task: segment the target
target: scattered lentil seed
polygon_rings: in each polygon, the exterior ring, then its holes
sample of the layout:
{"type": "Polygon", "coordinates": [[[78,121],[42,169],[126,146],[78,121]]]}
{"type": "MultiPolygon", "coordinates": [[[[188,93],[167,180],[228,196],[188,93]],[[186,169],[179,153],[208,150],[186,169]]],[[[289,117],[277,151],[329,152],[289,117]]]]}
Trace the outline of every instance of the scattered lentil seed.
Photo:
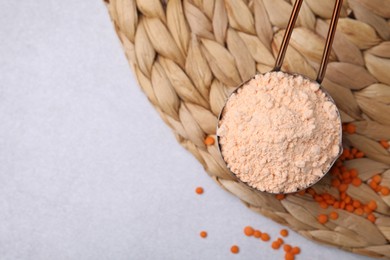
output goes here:
{"type": "Polygon", "coordinates": [[[386,196],[390,194],[390,189],[387,187],[382,187],[380,191],[382,195],[386,196]]]}
{"type": "Polygon", "coordinates": [[[204,189],[201,187],[197,187],[195,190],[195,192],[199,195],[203,194],[204,193],[204,189]]]}
{"type": "Polygon", "coordinates": [[[334,220],[338,219],[338,213],[333,211],[333,212],[330,213],[329,216],[330,219],[334,220]]]}
{"type": "Polygon", "coordinates": [[[291,253],[293,253],[295,255],[300,254],[301,251],[299,247],[293,247],[291,251],[291,253]]]}
{"type": "Polygon", "coordinates": [[[201,230],[200,235],[202,238],[206,238],[207,236],[207,232],[206,231],[202,231],[201,230]]]}
{"type": "Polygon", "coordinates": [[[215,141],[215,139],[211,136],[207,136],[204,140],[204,144],[208,146],[214,145],[215,141]]]}
{"type": "Polygon", "coordinates": [[[244,234],[247,236],[253,236],[255,231],[254,230],[251,226],[246,226],[244,229],[244,234]]]}
{"type": "Polygon", "coordinates": [[[231,253],[236,254],[240,253],[239,252],[239,247],[236,245],[231,246],[231,250],[230,248],[231,253]]]}
{"type": "Polygon", "coordinates": [[[295,258],[294,254],[290,252],[287,252],[285,255],[285,260],[294,260],[295,258]]]}
{"type": "Polygon", "coordinates": [[[284,237],[287,237],[289,233],[287,229],[283,229],[280,231],[280,235],[284,237]]]}
{"type": "Polygon", "coordinates": [[[261,236],[261,240],[265,241],[269,241],[270,239],[270,237],[268,233],[262,233],[261,236]]]}
{"type": "Polygon", "coordinates": [[[371,213],[367,215],[367,219],[373,223],[375,223],[376,219],[376,217],[371,213]]]}
{"type": "Polygon", "coordinates": [[[389,142],[385,140],[380,140],[380,144],[386,149],[388,149],[390,146],[389,142]]]}
{"type": "Polygon", "coordinates": [[[274,241],[274,243],[273,241],[271,247],[276,250],[280,248],[281,245],[278,241],[274,241]]]}
{"type": "Polygon", "coordinates": [[[377,207],[377,203],[373,200],[371,200],[367,205],[369,209],[373,210],[372,211],[376,209],[377,207]]]}
{"type": "Polygon", "coordinates": [[[317,219],[319,223],[324,224],[328,221],[328,219],[327,215],[323,214],[319,214],[321,215],[318,215],[317,219]]]}
{"type": "Polygon", "coordinates": [[[258,230],[255,230],[253,234],[255,238],[261,238],[262,233],[258,230]]]}
{"type": "Polygon", "coordinates": [[[287,244],[286,243],[283,247],[284,251],[286,252],[290,252],[292,249],[291,245],[287,244]]]}

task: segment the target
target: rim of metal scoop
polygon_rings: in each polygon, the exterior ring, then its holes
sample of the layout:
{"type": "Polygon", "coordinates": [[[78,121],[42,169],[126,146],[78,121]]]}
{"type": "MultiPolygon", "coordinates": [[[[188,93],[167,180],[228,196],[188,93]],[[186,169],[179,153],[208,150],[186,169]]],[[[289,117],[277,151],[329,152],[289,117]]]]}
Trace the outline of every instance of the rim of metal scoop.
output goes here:
{"type": "MultiPolygon", "coordinates": [[[[340,138],[339,145],[339,153],[329,165],[329,166],[320,178],[306,187],[298,189],[292,192],[283,192],[275,193],[267,191],[262,191],[253,187],[246,182],[242,181],[238,176],[227,167],[231,175],[239,182],[244,184],[255,191],[273,194],[285,194],[294,193],[309,188],[317,183],[326,176],[343,151],[342,142],[342,125],[340,113],[333,99],[330,95],[321,85],[325,75],[326,69],[331,51],[331,49],[342,5],[343,0],[336,0],[335,6],[329,28],[322,58],[316,80],[312,80],[306,76],[294,73],[283,72],[290,75],[299,75],[313,82],[317,82],[320,87],[319,89],[325,94],[329,101],[335,104],[339,123],[339,134],[340,138]]],[[[273,71],[280,71],[286,53],[290,38],[298,16],[303,0],[296,0],[287,26],[275,64],[273,71]]],[[[257,73],[252,77],[239,85],[229,96],[226,100],[224,105],[218,117],[217,132],[218,134],[218,130],[223,113],[227,103],[231,96],[236,93],[238,89],[242,87],[261,73],[257,73]]],[[[221,157],[225,163],[227,165],[222,153],[220,142],[220,138],[217,133],[217,140],[218,148],[221,157]]]]}

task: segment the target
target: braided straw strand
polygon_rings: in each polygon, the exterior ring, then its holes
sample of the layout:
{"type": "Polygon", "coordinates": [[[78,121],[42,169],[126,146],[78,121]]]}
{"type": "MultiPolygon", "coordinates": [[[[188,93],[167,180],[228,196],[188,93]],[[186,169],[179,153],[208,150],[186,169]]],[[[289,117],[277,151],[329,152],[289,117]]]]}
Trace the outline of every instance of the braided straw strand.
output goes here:
{"type": "MultiPolygon", "coordinates": [[[[363,182],[359,187],[349,185],[348,194],[364,203],[374,200],[377,204],[375,224],[365,218],[344,210],[338,210],[339,218],[321,225],[317,220],[318,214],[329,214],[333,208],[324,209],[309,195],[290,195],[280,201],[272,195],[255,191],[236,181],[229,172],[218,151],[217,144],[205,145],[204,141],[207,136],[215,137],[217,118],[228,96],[238,85],[258,72],[262,73],[272,70],[292,8],[294,0],[105,0],[107,8],[127,58],[140,86],[163,120],[173,131],[179,143],[194,155],[209,175],[223,188],[241,199],[247,207],[293,229],[307,238],[359,254],[390,259],[390,196],[380,196],[365,182],[378,173],[383,178],[381,183],[390,187],[390,152],[377,142],[390,139],[390,0],[352,0],[344,1],[325,79],[322,84],[335,100],[344,123],[352,122],[356,127],[356,134],[345,134],[344,142],[363,152],[367,157],[345,161],[345,167],[357,169],[363,182]]],[[[287,72],[299,73],[314,79],[318,69],[335,0],[304,0],[282,69],[287,72]]],[[[330,185],[331,179],[328,175],[312,188],[317,192],[326,192],[337,197],[337,189],[330,185]]]]}

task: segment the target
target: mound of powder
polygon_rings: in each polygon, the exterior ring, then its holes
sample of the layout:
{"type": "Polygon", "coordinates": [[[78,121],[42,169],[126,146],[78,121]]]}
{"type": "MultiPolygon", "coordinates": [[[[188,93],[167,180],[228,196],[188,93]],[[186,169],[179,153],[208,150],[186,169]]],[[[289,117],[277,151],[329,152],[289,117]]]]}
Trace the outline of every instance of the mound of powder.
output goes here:
{"type": "Polygon", "coordinates": [[[232,94],[225,105],[217,131],[222,155],[229,169],[242,181],[259,190],[274,193],[289,193],[308,187],[324,175],[340,152],[341,124],[336,107],[320,88],[319,84],[298,75],[292,75],[281,72],[270,72],[263,75],[257,75],[251,80],[232,94]]]}

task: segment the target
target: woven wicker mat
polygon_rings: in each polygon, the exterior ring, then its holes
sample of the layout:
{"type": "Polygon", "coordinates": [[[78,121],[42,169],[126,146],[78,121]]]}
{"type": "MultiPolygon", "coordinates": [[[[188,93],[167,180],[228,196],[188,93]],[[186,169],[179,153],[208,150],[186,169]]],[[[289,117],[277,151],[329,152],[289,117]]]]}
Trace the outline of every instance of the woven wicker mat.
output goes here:
{"type": "MultiPolygon", "coordinates": [[[[255,192],[235,181],[228,172],[215,145],[205,146],[204,141],[206,136],[215,134],[217,118],[227,96],[240,82],[254,75],[256,71],[266,72],[272,69],[292,7],[291,0],[170,0],[166,2],[158,0],[106,0],[109,12],[128,59],[141,87],[164,121],[172,128],[178,141],[196,157],[210,176],[225,189],[237,196],[251,209],[292,228],[307,238],[357,253],[378,257],[390,258],[390,196],[382,196],[371,189],[367,183],[374,174],[382,174],[382,185],[390,186],[390,153],[377,142],[382,139],[390,140],[390,0],[347,0],[344,4],[326,76],[323,85],[333,97],[341,111],[343,122],[352,122],[356,127],[356,134],[344,134],[344,145],[355,147],[364,153],[367,157],[346,161],[346,167],[357,169],[364,184],[358,187],[351,185],[346,193],[365,204],[374,199],[378,206],[374,213],[376,220],[374,224],[364,217],[344,210],[329,208],[323,210],[310,194],[300,195],[290,195],[280,201],[271,195],[255,192]],[[340,217],[323,225],[316,220],[318,213],[328,213],[336,210],[340,217]]],[[[334,4],[333,0],[305,0],[288,50],[283,69],[287,71],[301,73],[315,79],[324,44],[324,39],[334,4]]],[[[330,186],[330,177],[326,177],[313,187],[318,192],[328,192],[338,197],[336,189],[330,186]]]]}

